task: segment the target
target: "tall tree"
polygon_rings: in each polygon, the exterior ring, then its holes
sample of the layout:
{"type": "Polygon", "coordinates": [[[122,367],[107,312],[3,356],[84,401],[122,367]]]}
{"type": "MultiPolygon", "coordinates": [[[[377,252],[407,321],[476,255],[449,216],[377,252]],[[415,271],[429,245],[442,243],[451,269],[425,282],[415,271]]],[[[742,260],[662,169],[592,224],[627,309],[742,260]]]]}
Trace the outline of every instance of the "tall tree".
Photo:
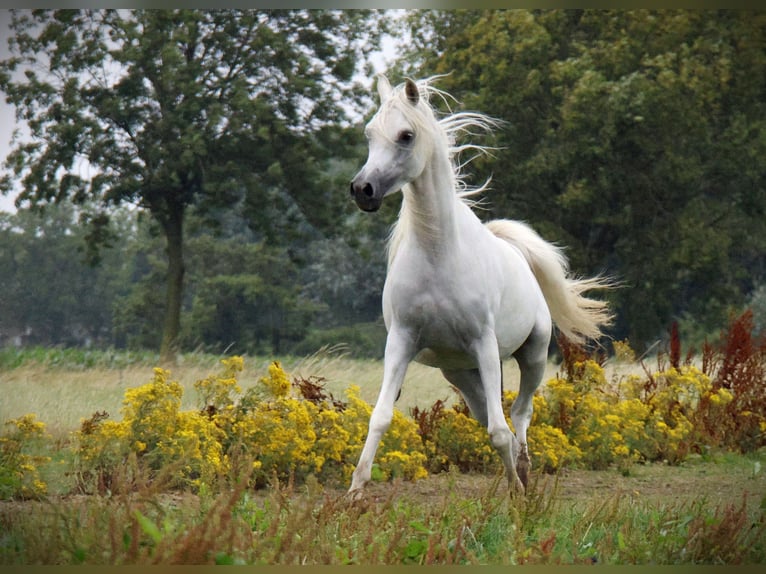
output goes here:
{"type": "MultiPolygon", "coordinates": [[[[161,353],[164,360],[174,360],[179,339],[184,269],[184,221],[190,206],[203,213],[249,196],[252,204],[259,207],[273,189],[290,196],[309,221],[323,221],[313,182],[325,127],[345,120],[344,104],[353,96],[352,76],[369,51],[376,48],[380,27],[369,22],[380,16],[370,11],[291,10],[248,11],[134,10],[26,10],[13,12],[9,42],[13,57],[0,62],[0,88],[17,110],[17,119],[28,125],[32,140],[18,140],[6,163],[10,171],[0,180],[0,191],[7,192],[19,178],[23,187],[18,203],[38,206],[69,199],[99,203],[106,212],[111,205],[129,202],[149,212],[160,225],[167,244],[167,294],[161,353]]],[[[106,223],[106,217],[92,218],[96,231],[106,223]]],[[[259,223],[267,228],[271,221],[264,217],[259,223]]]]}
{"type": "Polygon", "coordinates": [[[745,295],[766,278],[766,172],[761,159],[766,152],[766,12],[677,10],[673,11],[515,10],[507,11],[466,11],[442,21],[431,14],[414,13],[415,46],[426,43],[439,49],[423,62],[422,73],[451,73],[442,84],[467,106],[499,117],[509,122],[498,135],[498,150],[490,163],[476,163],[477,170],[493,173],[493,190],[488,196],[489,215],[529,220],[548,237],[566,245],[574,269],[586,274],[605,269],[622,279],[625,287],[614,292],[619,318],[614,335],[630,337],[637,345],[654,341],[672,320],[690,314],[710,329],[724,319],[729,306],[744,303],[745,295]]]}

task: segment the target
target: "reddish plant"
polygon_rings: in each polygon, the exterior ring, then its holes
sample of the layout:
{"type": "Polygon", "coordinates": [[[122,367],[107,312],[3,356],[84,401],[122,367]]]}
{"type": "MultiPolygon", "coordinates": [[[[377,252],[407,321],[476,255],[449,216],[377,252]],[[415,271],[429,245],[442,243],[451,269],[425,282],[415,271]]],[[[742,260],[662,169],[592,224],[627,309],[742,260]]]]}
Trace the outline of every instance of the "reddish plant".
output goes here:
{"type": "Polygon", "coordinates": [[[570,381],[580,378],[582,371],[582,366],[585,361],[592,360],[602,367],[605,363],[607,358],[606,354],[603,349],[589,349],[572,341],[562,334],[560,332],[555,339],[562,356],[562,360],[561,365],[564,370],[567,379],[570,381]]]}
{"type": "Polygon", "coordinates": [[[674,321],[671,326],[669,344],[669,357],[671,366],[676,369],[679,369],[681,364],[681,344],[678,327],[678,323],[674,321]]]}
{"type": "Polygon", "coordinates": [[[417,406],[412,407],[411,411],[411,415],[418,426],[418,432],[424,442],[432,439],[436,428],[444,414],[445,404],[443,400],[439,399],[429,408],[422,409],[417,406]]]}
{"type": "Polygon", "coordinates": [[[311,375],[307,378],[301,377],[294,377],[293,385],[299,392],[303,398],[315,404],[319,404],[326,403],[331,404],[336,411],[341,412],[346,409],[346,403],[335,398],[331,393],[325,392],[324,388],[326,379],[325,378],[311,375]]]}
{"type": "Polygon", "coordinates": [[[754,335],[753,312],[749,309],[739,316],[731,319],[727,328],[721,334],[717,345],[711,345],[706,341],[703,347],[702,365],[703,371],[713,380],[713,390],[726,389],[733,395],[733,400],[727,404],[724,420],[708,421],[708,425],[717,425],[718,434],[726,446],[746,452],[754,450],[766,444],[766,433],[762,430],[766,422],[766,337],[754,335]]]}

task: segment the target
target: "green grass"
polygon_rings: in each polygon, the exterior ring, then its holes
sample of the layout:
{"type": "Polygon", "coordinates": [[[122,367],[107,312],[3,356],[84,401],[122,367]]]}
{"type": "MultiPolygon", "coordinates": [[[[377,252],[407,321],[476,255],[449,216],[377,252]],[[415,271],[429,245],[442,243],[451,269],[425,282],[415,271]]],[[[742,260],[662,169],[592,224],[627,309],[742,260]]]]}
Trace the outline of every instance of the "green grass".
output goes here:
{"type": "MultiPolygon", "coordinates": [[[[743,498],[714,504],[704,496],[671,502],[630,494],[618,489],[599,496],[564,497],[566,477],[539,476],[529,496],[510,498],[502,482],[495,478],[451,472],[416,483],[377,484],[360,499],[351,501],[342,491],[326,489],[312,480],[299,487],[276,484],[262,491],[229,490],[197,494],[167,493],[150,484],[132,495],[69,497],[46,501],[8,502],[0,504],[0,562],[4,564],[213,564],[756,564],[765,559],[766,524],[763,509],[743,498]]],[[[716,464],[700,461],[698,470],[716,464]]],[[[744,457],[736,457],[735,464],[745,464],[744,457]]]]}

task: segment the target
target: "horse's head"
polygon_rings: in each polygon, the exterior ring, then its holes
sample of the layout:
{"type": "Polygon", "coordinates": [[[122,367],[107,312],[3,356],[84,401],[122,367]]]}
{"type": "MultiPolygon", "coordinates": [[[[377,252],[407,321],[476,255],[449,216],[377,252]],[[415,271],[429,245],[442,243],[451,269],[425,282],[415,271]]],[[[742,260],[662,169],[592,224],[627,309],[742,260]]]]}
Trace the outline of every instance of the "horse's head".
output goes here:
{"type": "Polygon", "coordinates": [[[409,79],[401,86],[394,90],[384,76],[378,76],[377,89],[381,100],[379,110],[366,126],[365,131],[369,147],[367,162],[351,182],[350,192],[360,209],[371,212],[379,209],[384,197],[399,190],[420,175],[424,169],[427,159],[423,144],[428,135],[427,117],[433,117],[429,106],[424,102],[417,84],[409,79]]]}

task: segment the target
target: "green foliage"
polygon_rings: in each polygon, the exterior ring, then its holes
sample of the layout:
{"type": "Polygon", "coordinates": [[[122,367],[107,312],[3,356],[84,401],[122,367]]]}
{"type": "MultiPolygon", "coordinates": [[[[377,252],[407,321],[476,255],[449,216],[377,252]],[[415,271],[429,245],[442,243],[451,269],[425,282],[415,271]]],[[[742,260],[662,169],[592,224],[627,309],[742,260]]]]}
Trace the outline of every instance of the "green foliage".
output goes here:
{"type": "MultiPolygon", "coordinates": [[[[358,335],[333,330],[378,320],[385,267],[384,237],[399,208],[393,200],[373,219],[337,195],[364,157],[363,135],[337,104],[372,105],[349,81],[350,51],[362,61],[389,20],[387,13],[306,11],[247,12],[227,11],[94,11],[16,12],[9,58],[0,63],[0,86],[36,139],[33,144],[15,140],[3,186],[10,190],[16,180],[27,180],[19,203],[46,214],[20,212],[1,221],[0,298],[5,300],[2,339],[21,334],[37,344],[91,344],[155,349],[161,344],[169,260],[182,252],[184,291],[172,291],[185,317],[177,334],[183,349],[290,350],[306,335],[320,346],[358,335]],[[217,77],[242,52],[250,84],[239,71],[217,77]],[[139,206],[145,220],[114,208],[121,202],[139,206]],[[39,66],[24,77],[22,55],[39,58],[39,66]],[[99,169],[91,181],[79,167],[82,158],[99,169]],[[316,68],[307,65],[308,53],[316,54],[316,68]],[[125,74],[101,75],[119,65],[125,74]],[[240,51],[249,30],[252,47],[240,51]],[[84,266],[100,258],[100,270],[84,266]],[[197,81],[206,72],[216,81],[197,81]],[[106,44],[105,29],[115,34],[106,44]]],[[[529,220],[546,238],[566,245],[573,269],[583,275],[606,271],[624,283],[609,295],[619,317],[611,336],[630,339],[639,351],[654,342],[673,319],[700,343],[735,309],[749,303],[762,329],[758,287],[763,284],[764,182],[759,160],[764,154],[763,69],[763,12],[546,10],[476,11],[409,11],[412,39],[398,68],[412,76],[450,73],[438,81],[467,107],[508,121],[488,144],[498,147],[493,157],[474,162],[477,181],[492,173],[493,189],[481,214],[529,220]]],[[[365,354],[373,342],[361,333],[365,354]]]]}
{"type": "Polygon", "coordinates": [[[192,300],[187,318],[184,322],[183,341],[186,347],[200,346],[222,350],[258,352],[266,349],[275,354],[280,354],[294,341],[302,339],[309,323],[316,313],[316,306],[304,296],[297,269],[286,249],[270,246],[262,242],[247,241],[244,237],[218,238],[205,235],[190,240],[187,245],[189,289],[192,300]]]}
{"type": "Polygon", "coordinates": [[[9,192],[17,179],[24,185],[17,201],[37,207],[69,199],[80,205],[90,200],[98,209],[88,220],[90,245],[109,240],[107,208],[124,203],[134,204],[149,213],[161,229],[167,246],[162,357],[171,360],[178,350],[183,295],[185,218],[194,207],[203,215],[242,202],[255,227],[268,238],[280,237],[279,224],[298,222],[320,227],[329,225],[329,187],[319,168],[328,160],[327,144],[343,145],[336,126],[347,118],[342,104],[354,97],[352,79],[356,66],[377,43],[381,27],[364,23],[377,19],[372,11],[240,10],[69,10],[13,11],[9,45],[13,56],[0,62],[0,88],[27,124],[33,143],[18,142],[5,163],[9,170],[0,180],[0,191],[9,192]],[[94,177],[83,177],[79,166],[83,159],[98,172],[94,177]],[[271,206],[279,213],[293,211],[290,217],[274,217],[271,206]]]}
{"type": "MultiPolygon", "coordinates": [[[[83,252],[84,231],[78,221],[78,212],[69,203],[44,212],[22,211],[12,215],[0,212],[0,244],[4,245],[0,253],[0,305],[4,310],[0,326],[0,344],[6,345],[16,336],[23,345],[75,345],[87,342],[110,343],[112,316],[111,303],[119,292],[122,281],[126,279],[125,269],[120,266],[118,253],[112,251],[102,254],[103,268],[95,268],[88,263],[83,252]]],[[[115,212],[115,230],[125,220],[115,212]]]]}
{"type": "Polygon", "coordinates": [[[447,74],[439,83],[467,108],[480,110],[509,122],[497,134],[495,158],[476,162],[477,180],[491,172],[494,190],[488,194],[487,217],[508,217],[530,221],[549,239],[567,246],[573,268],[585,274],[607,270],[625,282],[612,296],[619,318],[615,331],[617,338],[629,337],[639,348],[652,342],[673,318],[688,313],[709,331],[724,320],[731,305],[743,305],[745,296],[763,282],[765,172],[756,168],[766,146],[763,75],[756,72],[764,67],[764,12],[602,10],[411,12],[412,54],[420,64],[410,75],[447,74]]]}

